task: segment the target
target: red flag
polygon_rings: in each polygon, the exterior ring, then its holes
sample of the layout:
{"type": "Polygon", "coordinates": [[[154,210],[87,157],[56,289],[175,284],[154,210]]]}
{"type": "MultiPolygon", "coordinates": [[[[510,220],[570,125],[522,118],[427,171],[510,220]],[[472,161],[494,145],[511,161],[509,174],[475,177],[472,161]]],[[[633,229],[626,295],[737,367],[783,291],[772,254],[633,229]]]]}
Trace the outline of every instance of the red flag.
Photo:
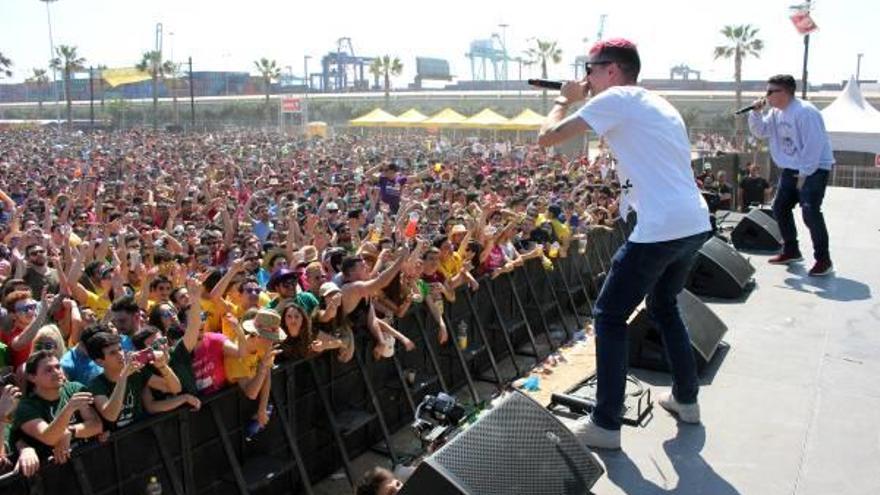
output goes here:
{"type": "Polygon", "coordinates": [[[809,12],[803,11],[799,11],[792,14],[790,18],[798,32],[800,34],[804,35],[809,34],[818,29],[818,27],[812,19],[809,12]]]}

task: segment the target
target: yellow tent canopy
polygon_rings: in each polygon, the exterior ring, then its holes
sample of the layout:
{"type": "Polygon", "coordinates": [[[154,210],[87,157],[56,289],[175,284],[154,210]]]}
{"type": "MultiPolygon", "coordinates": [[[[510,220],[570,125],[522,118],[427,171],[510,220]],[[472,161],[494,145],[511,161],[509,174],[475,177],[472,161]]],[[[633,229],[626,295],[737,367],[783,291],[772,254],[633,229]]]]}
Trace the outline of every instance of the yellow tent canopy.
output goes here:
{"type": "Polygon", "coordinates": [[[539,130],[546,118],[530,109],[527,108],[516,116],[510,119],[501,129],[508,130],[526,131],[529,130],[539,130]]]}
{"type": "Polygon", "coordinates": [[[428,119],[429,118],[414,108],[409,110],[408,110],[397,117],[397,122],[394,127],[413,127],[418,124],[428,119]]]}
{"type": "Polygon", "coordinates": [[[419,127],[425,127],[436,128],[440,127],[453,128],[459,128],[461,125],[467,118],[450,108],[446,108],[418,124],[419,127]]]}
{"type": "Polygon", "coordinates": [[[128,68],[110,68],[101,70],[101,77],[109,86],[114,87],[121,85],[139,82],[152,79],[148,72],[138,70],[137,68],[130,67],[128,68]]]}
{"type": "Polygon", "coordinates": [[[509,122],[507,118],[499,114],[488,108],[486,108],[462,122],[462,127],[476,129],[499,129],[503,127],[503,125],[509,122]]]}
{"type": "Polygon", "coordinates": [[[394,125],[398,123],[397,118],[391,114],[379,108],[377,108],[372,111],[358,118],[349,121],[349,124],[353,126],[376,127],[386,127],[394,125]]]}

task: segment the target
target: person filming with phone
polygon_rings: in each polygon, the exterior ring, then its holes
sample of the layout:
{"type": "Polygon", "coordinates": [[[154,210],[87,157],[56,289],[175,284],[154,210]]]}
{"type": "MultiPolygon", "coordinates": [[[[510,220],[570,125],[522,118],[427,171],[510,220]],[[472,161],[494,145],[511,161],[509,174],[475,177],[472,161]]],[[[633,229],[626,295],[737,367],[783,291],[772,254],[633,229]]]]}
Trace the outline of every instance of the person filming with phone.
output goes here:
{"type": "Polygon", "coordinates": [[[783,251],[768,261],[773,264],[787,264],[804,261],[798,245],[796,228],[792,211],[796,204],[800,204],[803,218],[812,238],[815,263],[809,272],[809,276],[827,276],[834,272],[829,250],[829,237],[821,208],[830,172],[835,161],[829,138],[820,112],[813,104],[795,97],[796,83],[792,75],[778,75],[768,78],[766,96],[753,102],[748,121],[750,131],[755,137],[768,140],[772,159],[781,169],[775,197],[771,206],[783,239],[783,251]],[[762,112],[769,105],[770,111],[762,112]]]}
{"type": "Polygon", "coordinates": [[[99,332],[92,336],[86,343],[89,356],[99,365],[103,367],[103,373],[92,379],[88,386],[89,391],[93,394],[95,408],[103,419],[108,431],[114,431],[142,418],[148,413],[152,414],[164,411],[156,405],[150,389],[177,395],[181,390],[181,383],[169,365],[167,352],[149,347],[140,351],[127,353],[122,350],[120,336],[107,332],[99,332]]]}

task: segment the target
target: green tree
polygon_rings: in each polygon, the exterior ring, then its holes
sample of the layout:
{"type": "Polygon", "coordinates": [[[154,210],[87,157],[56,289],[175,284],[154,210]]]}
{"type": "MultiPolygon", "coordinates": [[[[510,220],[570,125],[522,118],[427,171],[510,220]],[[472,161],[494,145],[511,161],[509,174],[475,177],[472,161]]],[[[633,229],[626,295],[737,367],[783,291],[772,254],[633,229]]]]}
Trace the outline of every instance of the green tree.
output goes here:
{"type": "Polygon", "coordinates": [[[388,104],[390,96],[391,76],[399,76],[402,72],[403,66],[399,58],[387,55],[374,59],[369,68],[369,72],[377,79],[382,77],[385,97],[386,107],[388,104]]]}
{"type": "Polygon", "coordinates": [[[38,107],[41,113],[43,104],[43,89],[47,87],[49,81],[46,69],[34,68],[32,76],[26,79],[25,83],[32,86],[35,86],[38,94],[38,107]]]}
{"type": "Polygon", "coordinates": [[[11,77],[12,73],[11,68],[13,65],[12,61],[1,52],[0,53],[0,78],[7,77],[11,77]]]}
{"type": "MultiPolygon", "coordinates": [[[[759,29],[749,24],[724,26],[720,32],[725,38],[726,44],[714,47],[714,59],[734,59],[735,96],[736,108],[742,108],[742,61],[749,56],[759,58],[764,46],[763,41],[757,37],[759,29]]],[[[743,132],[742,117],[736,117],[735,122],[735,127],[737,142],[737,147],[741,148],[743,144],[743,132]]]]}
{"type": "Polygon", "coordinates": [[[266,98],[264,107],[265,107],[266,120],[270,121],[270,108],[269,104],[271,92],[271,84],[279,79],[281,74],[281,69],[277,65],[276,61],[264,57],[259,60],[253,62],[262,79],[266,98]]]}
{"type": "Polygon", "coordinates": [[[182,65],[169,60],[164,62],[162,68],[163,77],[167,88],[172,95],[174,118],[175,124],[179,124],[179,118],[178,99],[177,92],[179,79],[182,75],[182,65]]]}
{"type": "Polygon", "coordinates": [[[64,84],[66,104],[66,114],[68,125],[72,124],[72,108],[71,81],[74,74],[85,70],[85,65],[86,59],[78,55],[76,46],[60,45],[56,47],[56,58],[52,59],[50,63],[50,67],[56,70],[60,70],[62,73],[64,84]]]}
{"type": "MultiPolygon", "coordinates": [[[[546,80],[548,76],[548,65],[553,64],[559,64],[562,59],[562,51],[557,45],[557,41],[547,41],[535,38],[535,45],[526,50],[525,54],[528,58],[528,64],[539,64],[541,68],[541,77],[546,80]]],[[[547,112],[547,92],[545,89],[542,94],[542,104],[544,112],[547,112]]]]}

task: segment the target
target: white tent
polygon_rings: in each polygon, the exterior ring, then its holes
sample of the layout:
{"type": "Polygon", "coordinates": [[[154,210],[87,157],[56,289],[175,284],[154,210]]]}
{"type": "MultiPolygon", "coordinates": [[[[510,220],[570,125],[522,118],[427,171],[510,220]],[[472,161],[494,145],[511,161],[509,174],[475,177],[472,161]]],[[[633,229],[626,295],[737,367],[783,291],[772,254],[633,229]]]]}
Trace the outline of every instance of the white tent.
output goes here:
{"type": "Polygon", "coordinates": [[[822,110],[825,125],[832,142],[832,148],[836,151],[856,151],[880,154],[880,112],[869,104],[863,96],[857,82],[852,77],[842,92],[829,106],[822,110]]]}

